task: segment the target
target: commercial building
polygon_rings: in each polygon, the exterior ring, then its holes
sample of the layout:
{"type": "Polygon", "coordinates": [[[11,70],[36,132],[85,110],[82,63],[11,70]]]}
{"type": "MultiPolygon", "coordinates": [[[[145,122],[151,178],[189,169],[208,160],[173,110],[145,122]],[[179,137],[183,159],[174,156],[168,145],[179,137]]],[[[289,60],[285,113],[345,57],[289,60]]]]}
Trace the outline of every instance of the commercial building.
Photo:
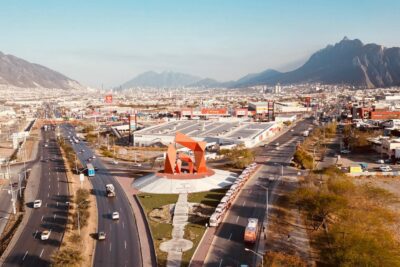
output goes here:
{"type": "Polygon", "coordinates": [[[198,141],[205,141],[208,143],[216,143],[220,145],[235,144],[242,144],[248,147],[252,147],[265,140],[271,137],[281,129],[281,124],[274,122],[246,122],[236,121],[232,122],[220,121],[213,121],[209,120],[205,121],[185,120],[181,120],[179,121],[172,121],[149,127],[135,132],[134,135],[134,142],[136,146],[148,146],[160,143],[167,145],[174,141],[175,135],[178,131],[198,141]]]}

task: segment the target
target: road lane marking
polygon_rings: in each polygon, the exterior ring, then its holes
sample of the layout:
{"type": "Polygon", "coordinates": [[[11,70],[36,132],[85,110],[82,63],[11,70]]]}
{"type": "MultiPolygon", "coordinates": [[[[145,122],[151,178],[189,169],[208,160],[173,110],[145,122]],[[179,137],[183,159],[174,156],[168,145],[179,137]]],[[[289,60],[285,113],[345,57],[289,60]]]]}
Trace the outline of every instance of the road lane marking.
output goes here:
{"type": "Polygon", "coordinates": [[[239,217],[240,216],[237,216],[236,223],[238,223],[239,217]]]}
{"type": "Polygon", "coordinates": [[[109,247],[110,253],[111,251],[111,247],[112,243],[111,242],[109,247]]]}
{"type": "Polygon", "coordinates": [[[56,220],[56,213],[54,216],[54,220],[56,220]]]}
{"type": "Polygon", "coordinates": [[[246,202],[247,201],[244,201],[242,206],[245,206],[246,202]]]}
{"type": "Polygon", "coordinates": [[[223,258],[222,260],[221,258],[219,265],[219,267],[223,266],[222,265],[223,258]]]}
{"type": "Polygon", "coordinates": [[[58,203],[59,203],[57,200],[56,205],[58,208],[58,203]]]}
{"type": "Polygon", "coordinates": [[[38,232],[38,230],[37,229],[34,235],[34,237],[35,239],[38,232]]]}
{"type": "Polygon", "coordinates": [[[124,222],[122,222],[122,228],[124,228],[124,222]]]}
{"type": "Polygon", "coordinates": [[[49,183],[49,190],[51,188],[49,183]]]}
{"type": "Polygon", "coordinates": [[[28,253],[28,251],[26,251],[22,259],[22,261],[24,261],[28,253]]]}
{"type": "Polygon", "coordinates": [[[50,194],[48,192],[48,198],[50,194]]]}
{"type": "Polygon", "coordinates": [[[231,240],[232,234],[231,232],[230,235],[228,239],[229,240],[231,240]]]}
{"type": "Polygon", "coordinates": [[[43,248],[40,254],[39,258],[41,258],[42,255],[44,251],[44,248],[43,248]]]}
{"type": "Polygon", "coordinates": [[[41,220],[43,222],[44,215],[42,215],[41,220]]]}
{"type": "Polygon", "coordinates": [[[124,241],[125,249],[127,249],[127,244],[126,240],[124,241]]]}

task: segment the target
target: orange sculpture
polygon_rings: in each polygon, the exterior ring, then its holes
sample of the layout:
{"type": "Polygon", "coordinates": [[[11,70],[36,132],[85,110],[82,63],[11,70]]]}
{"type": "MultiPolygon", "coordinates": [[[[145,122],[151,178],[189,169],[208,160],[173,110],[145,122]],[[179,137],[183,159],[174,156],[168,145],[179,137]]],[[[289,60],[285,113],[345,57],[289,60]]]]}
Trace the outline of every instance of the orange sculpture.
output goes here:
{"type": "Polygon", "coordinates": [[[206,165],[205,154],[206,142],[196,141],[182,133],[178,132],[177,131],[175,139],[175,144],[179,144],[193,151],[195,160],[193,168],[193,162],[190,156],[183,153],[179,153],[177,158],[175,146],[174,144],[170,144],[168,147],[164,168],[164,173],[172,174],[177,173],[181,173],[181,167],[182,161],[187,162],[189,166],[189,172],[192,173],[197,172],[197,174],[207,173],[207,169],[206,165]]]}

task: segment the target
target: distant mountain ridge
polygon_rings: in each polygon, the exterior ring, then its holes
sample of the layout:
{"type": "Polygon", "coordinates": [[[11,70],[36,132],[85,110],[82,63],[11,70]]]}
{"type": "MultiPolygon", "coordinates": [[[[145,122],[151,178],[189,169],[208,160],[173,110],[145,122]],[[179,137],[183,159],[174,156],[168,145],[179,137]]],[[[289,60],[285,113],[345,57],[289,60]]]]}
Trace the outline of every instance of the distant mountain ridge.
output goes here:
{"type": "Polygon", "coordinates": [[[7,55],[1,52],[0,53],[0,85],[4,85],[22,88],[38,88],[61,89],[79,89],[83,88],[78,82],[67,77],[60,73],[38,64],[32,63],[12,55],[7,55]]]}
{"type": "Polygon", "coordinates": [[[134,78],[126,82],[120,86],[123,89],[137,87],[149,87],[160,88],[183,87],[197,82],[203,79],[200,77],[182,73],[166,71],[159,73],[153,71],[149,71],[138,75],[134,78]]]}
{"type": "Polygon", "coordinates": [[[386,48],[380,45],[374,44],[364,44],[358,39],[351,40],[346,37],[341,41],[333,45],[329,45],[325,48],[313,54],[304,65],[292,71],[283,73],[275,72],[261,73],[245,80],[245,82],[238,83],[241,79],[234,84],[235,87],[243,87],[266,84],[273,85],[278,83],[285,84],[303,83],[307,82],[311,83],[318,82],[326,84],[346,84],[368,88],[393,86],[400,85],[400,47],[386,48]]]}

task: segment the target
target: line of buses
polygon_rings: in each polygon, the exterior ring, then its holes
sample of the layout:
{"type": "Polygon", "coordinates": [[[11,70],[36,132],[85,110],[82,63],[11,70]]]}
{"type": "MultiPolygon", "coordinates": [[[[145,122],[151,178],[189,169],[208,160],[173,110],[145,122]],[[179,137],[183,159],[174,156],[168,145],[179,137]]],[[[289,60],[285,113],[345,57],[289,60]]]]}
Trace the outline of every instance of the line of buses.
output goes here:
{"type": "Polygon", "coordinates": [[[256,163],[253,163],[244,169],[244,170],[231,186],[229,190],[228,190],[223,198],[222,198],[215,211],[211,216],[209,222],[210,227],[217,227],[224,217],[226,213],[234,201],[236,197],[247,181],[254,173],[258,167],[256,163]]]}

